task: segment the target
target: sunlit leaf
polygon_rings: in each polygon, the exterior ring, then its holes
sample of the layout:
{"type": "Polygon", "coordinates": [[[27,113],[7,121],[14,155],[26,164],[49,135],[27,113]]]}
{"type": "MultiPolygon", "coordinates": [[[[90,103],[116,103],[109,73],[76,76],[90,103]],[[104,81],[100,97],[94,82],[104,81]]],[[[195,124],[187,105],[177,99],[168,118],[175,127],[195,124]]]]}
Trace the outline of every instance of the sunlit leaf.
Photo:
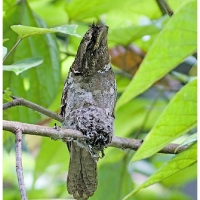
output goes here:
{"type": "Polygon", "coordinates": [[[195,133],[190,136],[179,145],[176,150],[177,152],[178,148],[179,148],[183,146],[191,145],[193,143],[197,142],[198,137],[197,139],[197,133],[195,133]]]}
{"type": "Polygon", "coordinates": [[[187,132],[196,126],[197,122],[197,79],[193,80],[186,85],[175,95],[161,115],[157,121],[155,125],[148,134],[143,143],[134,156],[132,161],[136,161],[150,156],[159,151],[169,143],[187,132]]]}
{"type": "Polygon", "coordinates": [[[39,65],[43,62],[43,58],[39,57],[32,57],[34,58],[29,58],[16,62],[11,65],[4,65],[3,68],[4,71],[12,71],[17,75],[18,75],[23,72],[33,67],[35,67],[39,65]]]}
{"type": "Polygon", "coordinates": [[[161,78],[183,61],[187,56],[192,54],[196,51],[197,47],[197,1],[189,1],[180,8],[170,19],[158,36],[152,45],[147,54],[135,76],[125,91],[117,102],[116,109],[118,108],[136,96],[140,94],[150,87],[153,83],[161,78]]]}
{"type": "Polygon", "coordinates": [[[76,27],[77,29],[78,25],[62,25],[64,26],[55,27],[50,29],[50,30],[54,30],[53,31],[62,33],[67,34],[78,37],[80,37],[76,32],[76,27]]]}
{"type": "Polygon", "coordinates": [[[184,187],[189,182],[190,182],[194,181],[197,177],[197,171],[198,171],[197,167],[197,163],[194,164],[178,172],[172,176],[169,177],[161,181],[162,183],[163,184],[168,187],[178,186],[179,187],[184,187]]]}
{"type": "Polygon", "coordinates": [[[53,28],[41,28],[28,26],[20,25],[13,25],[12,24],[11,29],[19,35],[22,39],[30,36],[42,34],[51,33],[60,32],[62,33],[71,35],[80,37],[76,32],[77,25],[65,25],[53,28]]]}
{"type": "Polygon", "coordinates": [[[159,170],[152,175],[141,185],[135,189],[122,200],[126,200],[128,199],[137,192],[141,189],[149,186],[156,183],[161,181],[166,178],[173,175],[174,174],[196,163],[197,161],[197,143],[195,143],[187,149],[179,154],[173,158],[159,169],[159,170]]]}

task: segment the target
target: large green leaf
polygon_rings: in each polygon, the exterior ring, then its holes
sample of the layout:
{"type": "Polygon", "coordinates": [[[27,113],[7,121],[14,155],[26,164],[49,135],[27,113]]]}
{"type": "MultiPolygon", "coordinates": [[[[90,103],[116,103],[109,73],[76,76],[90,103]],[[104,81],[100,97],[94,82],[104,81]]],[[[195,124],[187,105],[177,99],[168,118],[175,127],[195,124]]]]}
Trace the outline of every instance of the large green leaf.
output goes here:
{"type": "Polygon", "coordinates": [[[20,25],[13,25],[12,24],[11,29],[19,35],[22,39],[27,37],[41,34],[52,33],[60,32],[61,33],[72,35],[80,37],[80,36],[76,34],[76,31],[77,25],[65,25],[57,27],[51,28],[41,28],[28,26],[20,25]]]}
{"type": "Polygon", "coordinates": [[[124,104],[150,87],[153,83],[161,78],[174,68],[180,63],[189,55],[195,52],[197,48],[197,1],[189,1],[180,8],[168,22],[164,28],[160,33],[157,38],[154,42],[149,50],[138,71],[133,79],[125,91],[120,98],[117,103],[116,108],[118,108],[124,104]]]}
{"type": "Polygon", "coordinates": [[[194,79],[186,85],[175,95],[166,108],[159,118],[155,125],[145,139],[143,143],[134,156],[132,161],[136,161],[150,156],[157,152],[167,145],[170,142],[174,140],[187,132],[196,126],[197,122],[197,79],[194,79]]]}
{"type": "MultiPolygon", "coordinates": [[[[52,34],[45,34],[24,39],[10,55],[6,60],[5,64],[11,64],[29,57],[43,57],[44,61],[40,67],[33,68],[29,70],[22,73],[18,76],[11,72],[4,72],[3,77],[3,87],[5,88],[9,87],[13,94],[13,95],[22,97],[45,107],[48,107],[51,103],[56,95],[60,84],[60,63],[58,47],[55,36],[52,34]]],[[[3,21],[4,23],[4,38],[9,38],[9,40],[6,44],[9,51],[14,45],[18,39],[18,35],[13,32],[10,28],[12,24],[22,24],[27,26],[42,27],[46,28],[45,23],[33,13],[25,1],[20,1],[5,12],[3,21]]],[[[9,115],[8,119],[16,120],[24,122],[35,123],[39,119],[39,115],[35,112],[29,109],[20,107],[21,108],[13,108],[9,111],[10,115],[9,115]]]]}
{"type": "Polygon", "coordinates": [[[39,65],[43,62],[43,59],[40,57],[32,57],[34,58],[29,58],[16,62],[11,65],[4,65],[3,68],[4,71],[12,71],[17,75],[18,75],[23,72],[33,67],[35,67],[39,65]]]}
{"type": "Polygon", "coordinates": [[[162,184],[163,184],[167,187],[171,187],[175,186],[180,187],[180,186],[184,187],[188,183],[193,181],[197,179],[197,163],[194,164],[178,172],[172,176],[169,177],[163,180],[162,179],[162,184]]]}
{"type": "Polygon", "coordinates": [[[137,192],[141,189],[149,186],[156,183],[161,181],[166,178],[196,163],[197,161],[197,143],[194,144],[186,150],[182,152],[173,158],[168,162],[164,165],[156,172],[146,180],[143,184],[136,188],[129,194],[122,200],[124,200],[128,199],[137,192]]]}

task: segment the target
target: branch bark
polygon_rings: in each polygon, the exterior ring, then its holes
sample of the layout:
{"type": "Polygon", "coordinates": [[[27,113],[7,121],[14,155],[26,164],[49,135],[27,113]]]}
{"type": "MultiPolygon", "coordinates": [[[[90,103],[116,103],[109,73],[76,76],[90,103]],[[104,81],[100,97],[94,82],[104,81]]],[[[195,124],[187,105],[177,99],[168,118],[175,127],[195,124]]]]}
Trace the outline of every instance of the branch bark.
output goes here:
{"type": "Polygon", "coordinates": [[[18,183],[20,191],[21,197],[22,200],[27,200],[26,190],[25,187],[23,174],[22,159],[22,130],[20,128],[16,128],[18,129],[15,129],[16,139],[16,170],[18,181],[18,183]]]}
{"type": "MultiPolygon", "coordinates": [[[[35,135],[39,136],[48,137],[54,140],[62,139],[63,140],[67,140],[67,138],[82,138],[84,137],[82,133],[80,131],[76,130],[59,128],[60,129],[56,129],[48,127],[23,123],[10,121],[3,120],[3,130],[9,131],[13,133],[15,133],[16,129],[21,129],[24,135],[25,134],[35,135]]],[[[112,143],[108,146],[116,147],[116,148],[136,150],[141,146],[143,140],[135,139],[124,138],[113,136],[112,143]]],[[[176,144],[170,144],[164,148],[157,153],[173,154],[177,154],[186,149],[186,147],[184,146],[177,148],[180,145],[176,144]]]]}
{"type": "Polygon", "coordinates": [[[28,108],[30,108],[49,117],[54,119],[60,122],[64,121],[63,120],[62,117],[55,113],[50,111],[47,109],[34,103],[29,101],[22,98],[18,98],[18,97],[11,96],[11,97],[13,100],[13,101],[5,103],[4,105],[3,103],[3,110],[13,107],[18,106],[24,106],[28,108]]]}
{"type": "Polygon", "coordinates": [[[168,3],[167,4],[166,0],[156,0],[157,3],[162,13],[165,14],[165,13],[169,15],[170,17],[174,14],[168,3]]]}

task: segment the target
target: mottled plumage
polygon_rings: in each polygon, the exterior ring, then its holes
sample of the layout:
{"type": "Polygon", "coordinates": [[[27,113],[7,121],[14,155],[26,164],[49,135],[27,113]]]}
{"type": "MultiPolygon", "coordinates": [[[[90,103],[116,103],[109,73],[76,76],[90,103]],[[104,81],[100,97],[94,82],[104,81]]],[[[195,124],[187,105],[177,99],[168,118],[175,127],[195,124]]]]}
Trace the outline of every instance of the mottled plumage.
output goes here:
{"type": "Polygon", "coordinates": [[[67,186],[68,192],[74,196],[74,198],[79,199],[81,198],[86,199],[93,195],[97,187],[97,162],[102,153],[103,156],[103,149],[111,142],[113,133],[114,109],[116,98],[116,86],[114,74],[111,67],[110,62],[107,44],[107,37],[108,27],[101,24],[93,24],[86,33],[81,42],[75,59],[71,67],[66,81],[64,86],[61,103],[61,110],[60,114],[64,117],[63,128],[75,129],[81,131],[85,137],[83,140],[73,140],[67,142],[70,155],[70,161],[67,182],[67,186]]]}

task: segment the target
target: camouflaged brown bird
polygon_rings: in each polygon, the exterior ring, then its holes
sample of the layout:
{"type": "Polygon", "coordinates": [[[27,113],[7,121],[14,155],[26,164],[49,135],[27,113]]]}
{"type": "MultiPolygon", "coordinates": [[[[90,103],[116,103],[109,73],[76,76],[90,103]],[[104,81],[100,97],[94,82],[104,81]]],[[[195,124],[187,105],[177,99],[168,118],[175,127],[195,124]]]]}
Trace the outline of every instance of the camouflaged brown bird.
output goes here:
{"type": "Polygon", "coordinates": [[[113,133],[114,109],[116,101],[116,86],[115,77],[111,67],[107,44],[107,39],[108,27],[102,24],[92,24],[82,40],[78,49],[76,57],[71,67],[66,81],[64,86],[61,103],[61,110],[60,114],[64,117],[63,127],[81,131],[85,137],[82,139],[72,139],[67,141],[67,145],[70,153],[70,161],[67,180],[67,187],[69,194],[73,195],[75,199],[87,199],[94,194],[97,188],[97,162],[99,158],[103,156],[103,149],[108,146],[112,139],[113,133]]]}

